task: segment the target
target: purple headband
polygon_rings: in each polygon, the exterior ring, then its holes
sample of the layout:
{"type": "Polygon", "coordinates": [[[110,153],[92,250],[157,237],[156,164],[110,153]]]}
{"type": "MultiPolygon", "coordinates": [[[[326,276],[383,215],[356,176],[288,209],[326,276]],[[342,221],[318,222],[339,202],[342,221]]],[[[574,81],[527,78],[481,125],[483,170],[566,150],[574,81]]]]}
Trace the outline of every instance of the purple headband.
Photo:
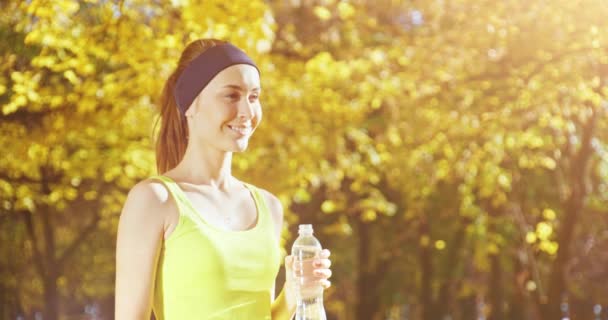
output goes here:
{"type": "Polygon", "coordinates": [[[186,66],[176,82],[174,90],[174,95],[177,106],[183,115],[196,97],[219,72],[230,66],[238,64],[248,64],[255,67],[259,70],[255,64],[242,50],[231,44],[225,43],[226,44],[216,45],[206,50],[198,56],[186,66]]]}

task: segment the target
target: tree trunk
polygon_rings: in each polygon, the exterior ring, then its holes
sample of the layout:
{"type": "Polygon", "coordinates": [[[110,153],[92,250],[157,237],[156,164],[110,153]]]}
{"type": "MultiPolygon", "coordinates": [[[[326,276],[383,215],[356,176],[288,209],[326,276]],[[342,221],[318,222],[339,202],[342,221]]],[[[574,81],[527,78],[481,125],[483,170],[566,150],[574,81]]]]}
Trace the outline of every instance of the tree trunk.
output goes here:
{"type": "Polygon", "coordinates": [[[491,320],[504,320],[503,312],[504,298],[503,292],[504,290],[502,280],[503,276],[503,272],[502,268],[498,254],[492,254],[490,258],[491,265],[490,286],[490,295],[491,313],[488,319],[491,320]]]}
{"type": "Polygon", "coordinates": [[[584,200],[587,194],[585,187],[586,176],[585,176],[592,152],[591,142],[595,129],[597,115],[597,111],[591,107],[592,113],[583,128],[581,140],[581,146],[575,157],[571,160],[570,175],[570,184],[571,191],[565,205],[564,212],[564,218],[560,223],[557,238],[559,248],[555,259],[552,265],[549,283],[548,302],[544,309],[543,315],[545,320],[550,320],[559,319],[561,315],[560,304],[566,288],[565,268],[570,258],[570,246],[578,220],[578,216],[583,208],[584,200]]]}
{"type": "Polygon", "coordinates": [[[357,259],[358,261],[359,273],[357,281],[357,294],[358,298],[357,313],[357,319],[362,320],[370,320],[374,318],[378,312],[379,303],[379,296],[377,287],[381,276],[370,259],[371,235],[371,225],[364,222],[359,219],[357,222],[359,234],[358,251],[357,259]]]}
{"type": "Polygon", "coordinates": [[[432,255],[430,243],[430,228],[425,218],[422,219],[420,226],[420,238],[424,237],[425,239],[429,239],[429,242],[425,241],[420,244],[419,249],[419,258],[421,270],[421,291],[420,295],[422,310],[422,320],[436,320],[435,317],[432,289],[432,281],[434,273],[432,262],[432,255]]]}
{"type": "Polygon", "coordinates": [[[45,306],[44,317],[42,317],[46,320],[57,320],[59,317],[59,299],[57,287],[57,277],[55,272],[55,276],[49,269],[49,271],[43,280],[44,300],[45,306]]]}
{"type": "Polygon", "coordinates": [[[467,219],[463,218],[457,231],[449,245],[447,252],[447,257],[442,262],[451,265],[445,280],[441,286],[437,299],[433,303],[435,306],[437,319],[443,319],[443,317],[450,315],[456,301],[455,292],[455,287],[458,283],[459,276],[458,273],[460,266],[463,261],[461,254],[462,248],[465,242],[466,233],[465,226],[469,223],[467,219]]]}
{"type": "Polygon", "coordinates": [[[524,294],[525,286],[525,279],[524,275],[526,274],[525,270],[518,256],[515,253],[513,256],[513,271],[514,284],[512,294],[509,303],[509,313],[508,319],[517,319],[528,320],[525,316],[525,306],[526,306],[524,294]]]}

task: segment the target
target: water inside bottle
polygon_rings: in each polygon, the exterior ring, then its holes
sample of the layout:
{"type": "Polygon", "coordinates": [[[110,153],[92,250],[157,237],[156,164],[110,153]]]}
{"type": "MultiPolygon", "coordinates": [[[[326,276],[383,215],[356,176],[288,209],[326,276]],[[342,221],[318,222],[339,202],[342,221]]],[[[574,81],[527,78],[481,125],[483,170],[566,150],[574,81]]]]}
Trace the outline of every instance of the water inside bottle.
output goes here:
{"type": "Polygon", "coordinates": [[[293,272],[296,287],[297,305],[295,320],[326,320],[325,310],[323,304],[323,286],[318,282],[320,278],[314,275],[314,260],[320,256],[321,246],[319,242],[312,234],[312,229],[309,225],[308,229],[300,226],[299,235],[292,248],[292,255],[294,259],[293,272]]]}
{"type": "Polygon", "coordinates": [[[318,247],[314,246],[294,246],[293,252],[294,258],[294,278],[299,288],[298,292],[302,292],[302,299],[309,299],[322,294],[322,286],[318,282],[319,278],[313,274],[314,268],[313,264],[315,259],[320,251],[318,247]]]}

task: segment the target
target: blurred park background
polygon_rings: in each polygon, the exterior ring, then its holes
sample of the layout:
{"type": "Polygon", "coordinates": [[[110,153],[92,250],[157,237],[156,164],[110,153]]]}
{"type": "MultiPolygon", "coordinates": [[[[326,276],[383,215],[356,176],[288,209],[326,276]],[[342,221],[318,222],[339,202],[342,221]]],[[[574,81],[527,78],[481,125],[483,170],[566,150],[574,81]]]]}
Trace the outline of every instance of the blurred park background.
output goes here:
{"type": "Polygon", "coordinates": [[[247,152],[234,158],[235,175],[278,194],[287,210],[283,247],[290,248],[298,223],[313,223],[319,240],[333,252],[333,285],[325,294],[328,319],[513,320],[608,319],[608,2],[604,0],[250,0],[226,1],[180,0],[1,0],[0,5],[0,319],[113,319],[115,229],[127,191],[138,181],[154,174],[153,133],[155,105],[163,84],[186,42],[201,37],[225,38],[246,50],[259,63],[262,73],[264,119],[247,152]]]}

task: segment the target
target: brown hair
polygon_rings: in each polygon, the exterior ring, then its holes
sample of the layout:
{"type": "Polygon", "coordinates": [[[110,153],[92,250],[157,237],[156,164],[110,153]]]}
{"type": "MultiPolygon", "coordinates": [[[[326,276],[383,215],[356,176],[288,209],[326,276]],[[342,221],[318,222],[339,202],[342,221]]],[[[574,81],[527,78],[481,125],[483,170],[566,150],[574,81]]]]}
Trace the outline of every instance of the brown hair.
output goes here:
{"type": "Polygon", "coordinates": [[[158,174],[162,174],[176,166],[182,159],[186,150],[188,131],[186,117],[178,111],[173,91],[176,82],[186,66],[199,55],[208,49],[227,42],[215,39],[198,39],[188,44],[182,53],[176,68],[169,77],[165,84],[160,97],[159,106],[160,117],[155,124],[155,129],[160,120],[161,125],[156,142],[156,162],[158,174]]]}

